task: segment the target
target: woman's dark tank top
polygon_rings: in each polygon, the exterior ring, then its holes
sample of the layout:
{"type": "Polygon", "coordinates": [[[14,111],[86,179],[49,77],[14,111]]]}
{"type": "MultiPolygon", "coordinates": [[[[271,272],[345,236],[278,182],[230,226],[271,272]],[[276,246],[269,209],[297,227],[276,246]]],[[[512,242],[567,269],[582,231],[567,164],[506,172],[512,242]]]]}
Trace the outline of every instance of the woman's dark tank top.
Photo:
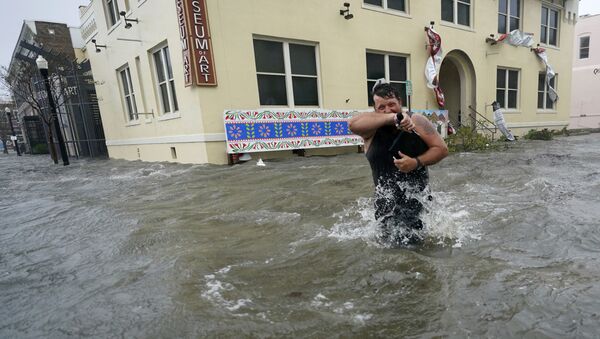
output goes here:
{"type": "Polygon", "coordinates": [[[418,214],[422,211],[422,204],[412,197],[406,195],[407,191],[418,194],[422,192],[426,187],[428,183],[428,170],[424,167],[407,173],[403,173],[394,165],[392,156],[388,151],[394,140],[398,136],[399,132],[395,127],[389,126],[385,126],[378,129],[375,134],[366,153],[366,156],[370,164],[375,188],[375,205],[376,211],[375,215],[378,220],[387,217],[401,218],[409,224],[418,218],[418,214]]]}

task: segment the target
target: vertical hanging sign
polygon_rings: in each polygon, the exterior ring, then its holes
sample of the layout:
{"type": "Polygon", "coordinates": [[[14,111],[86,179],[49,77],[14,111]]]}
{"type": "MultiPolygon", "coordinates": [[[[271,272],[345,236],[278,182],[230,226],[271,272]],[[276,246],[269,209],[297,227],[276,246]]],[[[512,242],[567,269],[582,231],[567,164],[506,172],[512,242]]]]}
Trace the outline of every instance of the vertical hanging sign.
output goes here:
{"type": "Polygon", "coordinates": [[[183,60],[184,70],[184,78],[186,87],[191,86],[193,83],[191,64],[190,43],[188,33],[184,0],[176,0],[176,5],[178,21],[179,29],[183,60]]]}
{"type": "Polygon", "coordinates": [[[191,85],[206,86],[212,86],[217,85],[215,70],[213,60],[212,47],[206,7],[206,0],[176,0],[177,11],[184,66],[184,75],[186,87],[191,85]]]}

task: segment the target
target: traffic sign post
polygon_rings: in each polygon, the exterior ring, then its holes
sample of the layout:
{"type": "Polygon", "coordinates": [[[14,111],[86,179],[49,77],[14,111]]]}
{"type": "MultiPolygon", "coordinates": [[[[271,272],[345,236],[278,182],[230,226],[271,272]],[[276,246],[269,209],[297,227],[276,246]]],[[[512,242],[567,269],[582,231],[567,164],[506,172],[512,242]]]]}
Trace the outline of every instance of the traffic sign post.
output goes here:
{"type": "Polygon", "coordinates": [[[406,91],[406,95],[408,103],[408,109],[410,113],[411,111],[411,97],[413,93],[412,87],[412,83],[409,79],[407,82],[406,80],[406,87],[405,85],[406,91]]]}

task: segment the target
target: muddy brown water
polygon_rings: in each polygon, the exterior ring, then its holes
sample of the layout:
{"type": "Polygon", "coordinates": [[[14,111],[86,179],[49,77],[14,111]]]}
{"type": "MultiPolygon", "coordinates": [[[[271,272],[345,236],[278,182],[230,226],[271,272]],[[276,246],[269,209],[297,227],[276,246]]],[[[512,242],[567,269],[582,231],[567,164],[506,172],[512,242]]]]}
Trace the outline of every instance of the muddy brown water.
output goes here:
{"type": "Polygon", "coordinates": [[[600,330],[600,133],[548,141],[523,141],[501,152],[454,154],[430,169],[433,197],[425,219],[427,240],[417,248],[389,249],[377,244],[372,204],[373,189],[368,165],[363,154],[265,161],[266,167],[255,166],[256,160],[237,166],[186,165],[133,162],[74,160],[70,167],[55,166],[45,157],[0,156],[0,338],[59,337],[366,337],[597,337],[600,330]]]}

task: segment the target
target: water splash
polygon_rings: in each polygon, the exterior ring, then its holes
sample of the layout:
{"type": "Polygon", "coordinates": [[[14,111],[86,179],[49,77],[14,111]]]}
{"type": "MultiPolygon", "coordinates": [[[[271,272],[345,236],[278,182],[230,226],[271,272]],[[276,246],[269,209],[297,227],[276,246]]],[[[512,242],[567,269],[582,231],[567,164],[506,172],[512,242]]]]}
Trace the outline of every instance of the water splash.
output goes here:
{"type": "MultiPolygon", "coordinates": [[[[420,215],[425,227],[422,231],[406,230],[399,228],[397,236],[411,236],[414,231],[425,237],[426,241],[434,242],[440,245],[447,245],[460,248],[467,240],[479,240],[481,235],[477,232],[479,221],[471,219],[471,214],[467,207],[460,204],[451,195],[443,193],[430,193],[428,189],[423,192],[407,191],[407,197],[417,199],[424,207],[424,212],[420,215]]],[[[379,247],[383,246],[379,240],[380,232],[380,227],[375,218],[374,198],[366,198],[362,197],[343,210],[333,215],[338,220],[327,233],[328,237],[343,241],[360,239],[371,244],[379,247]]],[[[391,194],[391,192],[384,192],[380,191],[379,194],[391,194]]]]}
{"type": "Polygon", "coordinates": [[[204,275],[205,281],[205,291],[200,295],[205,299],[216,305],[233,313],[243,308],[248,307],[254,302],[248,298],[242,298],[230,300],[225,297],[224,294],[233,292],[236,288],[231,284],[219,279],[224,279],[231,269],[231,266],[227,266],[211,274],[204,275]]]}

